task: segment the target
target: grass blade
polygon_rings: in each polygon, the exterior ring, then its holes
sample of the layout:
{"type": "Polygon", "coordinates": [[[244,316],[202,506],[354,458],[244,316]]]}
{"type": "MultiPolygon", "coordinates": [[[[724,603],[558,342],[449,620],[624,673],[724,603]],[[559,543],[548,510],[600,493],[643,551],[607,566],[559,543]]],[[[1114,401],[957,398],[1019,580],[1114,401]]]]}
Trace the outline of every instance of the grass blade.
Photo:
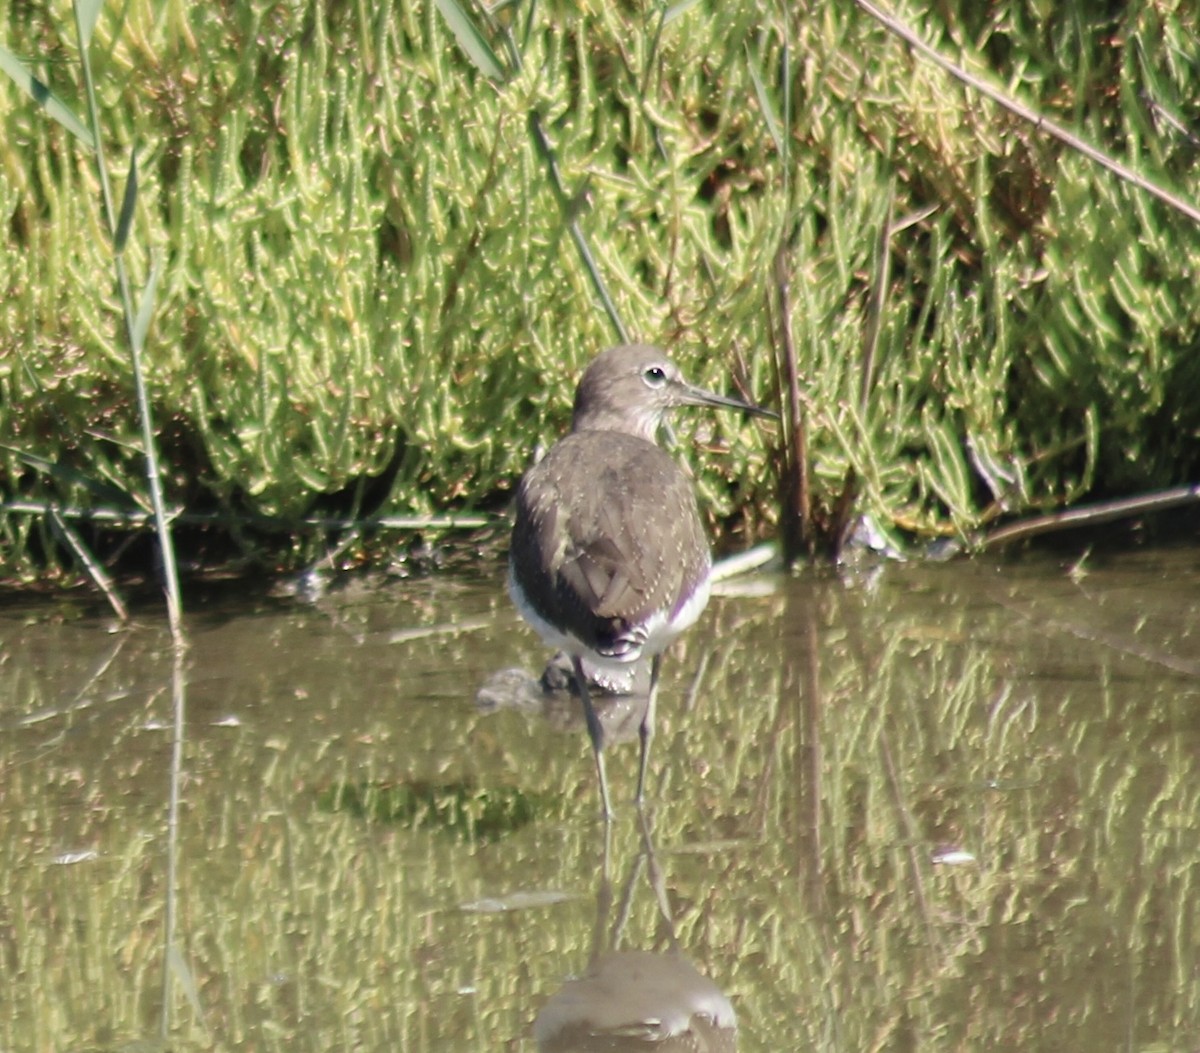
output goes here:
{"type": "Polygon", "coordinates": [[[662,21],[664,26],[668,25],[680,17],[699,4],[700,0],[681,0],[666,9],[662,21]]]}
{"type": "Polygon", "coordinates": [[[140,352],[144,346],[145,340],[154,311],[156,299],[156,289],[163,270],[162,259],[155,260],[149,277],[140,299],[138,309],[131,332],[131,341],[140,352]]]}
{"type": "Polygon", "coordinates": [[[0,67],[35,104],[90,148],[95,148],[92,134],[73,112],[12,53],[0,46],[0,67]]]}
{"type": "Polygon", "coordinates": [[[178,947],[173,943],[167,948],[167,964],[169,972],[178,980],[190,1005],[195,1016],[203,1023],[204,1019],[203,1007],[198,994],[198,988],[192,974],[178,947]]]}
{"type": "Polygon", "coordinates": [[[49,514],[49,519],[53,530],[64,542],[84,568],[97,588],[105,595],[120,622],[128,623],[130,619],[128,609],[116,589],[112,580],[79,535],[62,517],[58,508],[52,507],[49,514]]]}
{"type": "Polygon", "coordinates": [[[133,496],[114,485],[97,481],[94,477],[53,460],[1,442],[0,449],[12,455],[33,470],[40,472],[62,484],[64,488],[81,487],[101,503],[121,507],[136,507],[137,503],[133,496]]]}
{"type": "Polygon", "coordinates": [[[114,240],[115,253],[119,254],[123,252],[132,224],[137,197],[137,189],[138,183],[137,172],[136,149],[131,154],[130,166],[117,223],[114,240]]]}
{"type": "Polygon", "coordinates": [[[491,81],[499,84],[505,80],[505,70],[498,57],[469,15],[456,0],[436,0],[436,5],[464,52],[480,72],[491,81]]]}
{"type": "Polygon", "coordinates": [[[562,209],[569,233],[594,287],[621,343],[629,343],[630,336],[610,295],[599,267],[576,217],[586,202],[586,196],[579,199],[570,198],[562,181],[556,155],[543,126],[537,109],[529,111],[528,126],[536,147],[545,162],[552,187],[562,209]]]}
{"type": "Polygon", "coordinates": [[[104,0],[76,0],[76,6],[78,13],[78,26],[82,39],[83,48],[90,46],[93,31],[101,10],[104,4],[104,0]]]}
{"type": "Polygon", "coordinates": [[[787,156],[782,128],[779,118],[771,102],[765,85],[757,69],[748,47],[746,51],[748,68],[751,76],[760,108],[771,136],[775,143],[779,155],[782,159],[787,156]]]}

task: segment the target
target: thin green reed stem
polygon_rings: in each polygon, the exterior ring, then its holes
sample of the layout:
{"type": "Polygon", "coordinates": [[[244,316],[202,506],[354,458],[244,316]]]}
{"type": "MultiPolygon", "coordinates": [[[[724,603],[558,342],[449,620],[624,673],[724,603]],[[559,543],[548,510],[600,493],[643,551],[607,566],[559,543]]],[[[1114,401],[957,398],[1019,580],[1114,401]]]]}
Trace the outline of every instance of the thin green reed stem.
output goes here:
{"type": "Polygon", "coordinates": [[[577,219],[577,214],[583,205],[583,201],[570,199],[562,180],[556,155],[543,127],[540,115],[536,109],[529,112],[529,129],[536,145],[545,162],[551,185],[559,202],[567,228],[590,278],[594,289],[621,343],[628,343],[630,339],[629,333],[621,318],[577,219]]]}
{"type": "MultiPolygon", "coordinates": [[[[98,105],[90,63],[88,38],[81,15],[80,3],[73,4],[89,115],[105,208],[106,219],[114,245],[115,261],[131,358],[151,500],[160,547],[166,592],[169,624],[175,645],[183,646],[182,606],[170,527],[165,511],[151,414],[141,360],[141,345],[128,278],[118,237],[118,222],[104,155],[98,105]]],[[[131,165],[130,180],[136,180],[136,165],[131,165]]]]}

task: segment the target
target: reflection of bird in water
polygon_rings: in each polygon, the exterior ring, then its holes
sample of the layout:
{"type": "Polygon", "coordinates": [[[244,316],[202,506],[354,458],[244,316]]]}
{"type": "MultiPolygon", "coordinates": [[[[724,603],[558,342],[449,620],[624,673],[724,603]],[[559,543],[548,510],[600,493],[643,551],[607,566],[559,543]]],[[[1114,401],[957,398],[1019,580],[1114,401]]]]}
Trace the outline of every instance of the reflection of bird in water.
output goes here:
{"type": "MultiPolygon", "coordinates": [[[[557,731],[577,730],[585,723],[571,661],[568,656],[559,652],[547,665],[539,679],[518,668],[505,669],[491,675],[477,691],[476,706],[481,712],[490,713],[505,709],[515,709],[529,713],[540,713],[557,731]]],[[[594,669],[584,662],[584,670],[597,718],[603,726],[606,740],[611,743],[633,741],[637,736],[648,703],[649,667],[643,662],[620,671],[624,676],[614,676],[606,670],[594,669]]]]}
{"type": "Polygon", "coordinates": [[[540,1053],[669,1053],[732,1053],[736,1048],[737,1027],[735,1012],[727,997],[686,958],[678,947],[666,896],[655,859],[648,821],[641,815],[643,847],[630,872],[610,943],[618,943],[641,866],[644,860],[672,948],[664,953],[639,950],[601,950],[611,896],[608,874],[609,838],[605,837],[603,877],[598,900],[593,952],[585,973],[567,983],[548,999],[534,1022],[534,1035],[540,1053]]]}
{"type": "Polygon", "coordinates": [[[578,1053],[653,1050],[657,1053],[720,1053],[736,1049],[736,1022],[732,1007],[722,992],[678,952],[664,954],[642,951],[617,951],[596,955],[583,976],[568,983],[547,1002],[535,1021],[534,1034],[540,1051],[547,1053],[578,1053]]]}

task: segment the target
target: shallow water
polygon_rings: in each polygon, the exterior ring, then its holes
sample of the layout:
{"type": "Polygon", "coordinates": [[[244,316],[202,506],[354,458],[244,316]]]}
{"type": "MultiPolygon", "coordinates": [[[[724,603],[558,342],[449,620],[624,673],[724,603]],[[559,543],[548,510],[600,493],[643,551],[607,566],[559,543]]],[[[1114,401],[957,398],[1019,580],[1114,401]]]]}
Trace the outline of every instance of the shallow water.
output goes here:
{"type": "MultiPolygon", "coordinates": [[[[666,657],[645,824],[631,805],[637,740],[612,747],[608,771],[619,813],[607,839],[598,815],[591,758],[575,702],[489,681],[509,666],[540,674],[545,648],[512,617],[499,570],[481,581],[430,579],[371,590],[348,587],[313,603],[267,600],[214,603],[189,614],[191,646],[176,684],[164,627],[149,616],[129,632],[58,606],[0,610],[0,1050],[156,1049],[165,1011],[172,1049],[584,1049],[580,1019],[623,1025],[641,1002],[659,1007],[660,1029],[700,1029],[715,1048],[780,1049],[1197,1049],[1200,1026],[1200,549],[1094,558],[1074,570],[1051,560],[886,567],[858,574],[762,579],[721,597],[666,657]],[[169,824],[173,768],[178,806],[169,824]]],[[[636,728],[636,704],[612,705],[613,730],[636,728]]]]}

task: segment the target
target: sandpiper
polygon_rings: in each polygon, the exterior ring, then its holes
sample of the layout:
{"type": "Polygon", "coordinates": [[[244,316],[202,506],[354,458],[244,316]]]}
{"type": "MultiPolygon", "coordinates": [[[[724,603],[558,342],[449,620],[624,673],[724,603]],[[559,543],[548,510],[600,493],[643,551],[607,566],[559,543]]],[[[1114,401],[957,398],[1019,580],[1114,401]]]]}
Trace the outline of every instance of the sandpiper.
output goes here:
{"type": "Polygon", "coordinates": [[[770,410],[692,386],[662,349],[644,345],[626,345],[604,351],[587,368],[576,390],[571,431],[525,474],[518,489],[509,563],[509,591],[520,613],[550,645],[565,651],[571,658],[594,754],[604,817],[612,815],[603,755],[604,731],[590,698],[582,659],[603,667],[652,659],[648,703],[639,730],[641,747],[636,801],[642,805],[654,721],[661,656],[671,641],[696,621],[709,599],[711,555],[689,476],[655,441],[668,411],[681,406],[710,406],[740,410],[762,416],[776,416],[770,410]]]}

